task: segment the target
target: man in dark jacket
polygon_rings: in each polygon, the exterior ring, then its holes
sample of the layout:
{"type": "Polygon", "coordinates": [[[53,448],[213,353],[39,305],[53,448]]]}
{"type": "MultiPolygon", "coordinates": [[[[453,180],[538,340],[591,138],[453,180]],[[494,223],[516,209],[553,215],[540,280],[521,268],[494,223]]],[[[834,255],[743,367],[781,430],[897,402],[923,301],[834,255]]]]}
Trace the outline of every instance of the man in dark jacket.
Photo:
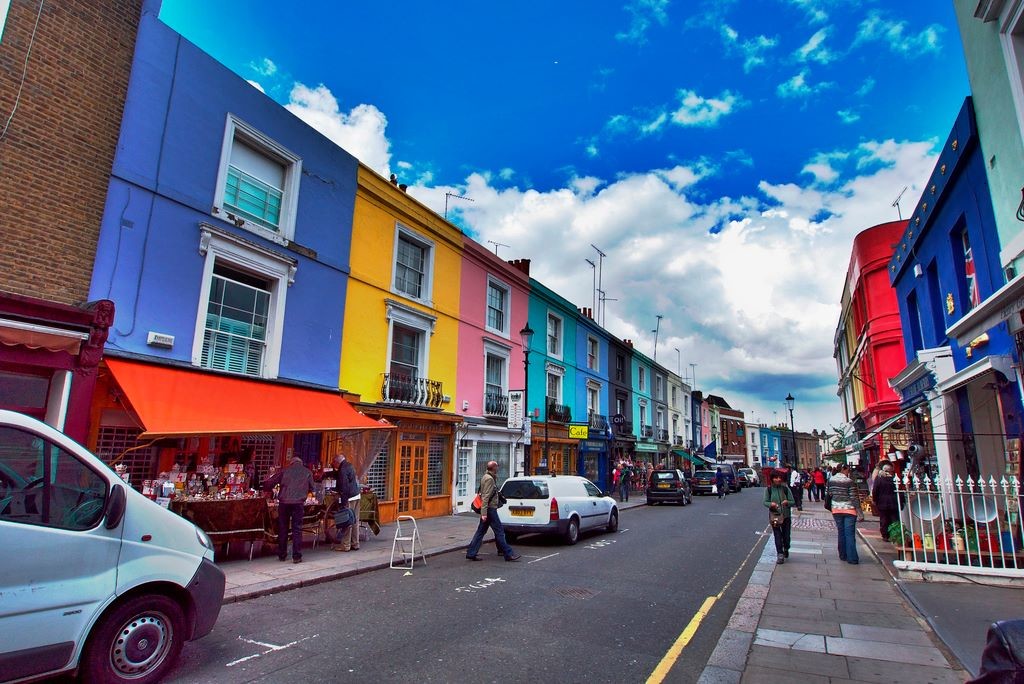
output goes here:
{"type": "Polygon", "coordinates": [[[345,552],[359,549],[359,537],[360,489],[354,467],[344,454],[340,454],[334,458],[333,464],[337,473],[336,490],[339,496],[339,511],[346,509],[351,511],[351,524],[337,528],[338,543],[332,550],[345,552]]]}
{"type": "Polygon", "coordinates": [[[263,484],[264,490],[270,492],[276,484],[281,486],[278,495],[278,559],[284,562],[287,558],[289,522],[292,532],[292,555],[293,563],[300,563],[302,559],[302,523],[305,500],[314,487],[313,475],[299,457],[293,457],[289,465],[266,479],[263,484]]]}
{"type": "Polygon", "coordinates": [[[893,478],[892,466],[888,463],[883,465],[881,470],[873,482],[872,499],[879,517],[879,527],[883,539],[888,539],[888,526],[899,519],[895,485],[893,478]]]}
{"type": "Polygon", "coordinates": [[[721,468],[722,467],[718,467],[715,476],[715,482],[718,498],[720,500],[724,497],[727,490],[726,487],[726,477],[721,468]]]}

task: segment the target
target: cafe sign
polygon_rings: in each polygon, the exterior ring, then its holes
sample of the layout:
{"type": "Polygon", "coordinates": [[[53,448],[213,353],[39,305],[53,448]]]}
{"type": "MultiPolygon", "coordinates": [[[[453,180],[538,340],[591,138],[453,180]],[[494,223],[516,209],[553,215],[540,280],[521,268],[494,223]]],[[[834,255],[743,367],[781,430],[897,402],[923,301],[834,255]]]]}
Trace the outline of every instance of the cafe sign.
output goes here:
{"type": "Polygon", "coordinates": [[[568,427],[568,437],[571,439],[585,440],[589,438],[589,424],[570,424],[568,427]]]}

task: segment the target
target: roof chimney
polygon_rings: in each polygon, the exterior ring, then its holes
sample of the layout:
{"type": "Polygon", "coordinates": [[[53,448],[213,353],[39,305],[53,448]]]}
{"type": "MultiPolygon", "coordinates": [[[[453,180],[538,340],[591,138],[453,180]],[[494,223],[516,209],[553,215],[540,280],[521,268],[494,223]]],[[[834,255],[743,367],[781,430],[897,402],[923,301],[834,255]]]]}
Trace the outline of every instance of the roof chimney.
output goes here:
{"type": "Polygon", "coordinates": [[[531,259],[516,259],[507,261],[513,268],[515,268],[527,276],[531,275],[530,274],[530,267],[531,259]]]}

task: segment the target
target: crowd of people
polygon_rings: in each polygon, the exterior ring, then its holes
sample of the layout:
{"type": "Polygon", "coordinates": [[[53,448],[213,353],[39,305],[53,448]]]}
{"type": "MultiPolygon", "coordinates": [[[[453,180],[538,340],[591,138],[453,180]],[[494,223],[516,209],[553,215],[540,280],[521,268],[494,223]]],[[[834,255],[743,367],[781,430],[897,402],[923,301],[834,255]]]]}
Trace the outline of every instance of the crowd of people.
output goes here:
{"type": "Polygon", "coordinates": [[[618,463],[612,473],[612,491],[618,493],[620,502],[628,501],[630,491],[645,489],[651,473],[654,469],[653,463],[647,462],[625,460],[618,463]]]}

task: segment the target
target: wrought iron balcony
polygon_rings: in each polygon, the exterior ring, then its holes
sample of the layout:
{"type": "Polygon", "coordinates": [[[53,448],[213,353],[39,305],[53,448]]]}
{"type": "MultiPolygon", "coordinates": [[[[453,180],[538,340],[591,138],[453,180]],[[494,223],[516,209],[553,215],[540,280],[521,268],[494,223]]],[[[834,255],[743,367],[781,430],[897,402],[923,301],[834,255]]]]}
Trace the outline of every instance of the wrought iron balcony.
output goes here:
{"type": "Polygon", "coordinates": [[[571,410],[569,406],[555,403],[549,401],[547,405],[547,420],[550,422],[563,423],[567,423],[571,422],[571,410]]]}
{"type": "Polygon", "coordinates": [[[443,402],[442,382],[425,378],[415,377],[406,374],[386,373],[383,380],[382,391],[382,400],[387,403],[434,408],[440,408],[443,402]]]}
{"type": "Polygon", "coordinates": [[[673,445],[676,446],[684,446],[684,438],[680,435],[675,435],[673,438],[673,445]]]}
{"type": "Polygon", "coordinates": [[[652,425],[642,425],[640,428],[640,434],[641,438],[652,439],[654,433],[654,429],[652,425]]]}
{"type": "Polygon", "coordinates": [[[665,428],[655,428],[655,440],[662,442],[669,442],[669,431],[665,428]]]}
{"type": "Polygon", "coordinates": [[[590,412],[588,421],[590,429],[597,430],[603,433],[607,431],[608,427],[608,420],[606,416],[592,412],[590,412]]]}
{"type": "Polygon", "coordinates": [[[484,403],[484,412],[486,416],[508,417],[508,396],[505,394],[493,393],[489,392],[485,394],[484,403]]]}
{"type": "Polygon", "coordinates": [[[628,437],[633,435],[633,425],[632,421],[623,420],[620,422],[613,423],[614,433],[617,436],[624,436],[628,437]]]}

